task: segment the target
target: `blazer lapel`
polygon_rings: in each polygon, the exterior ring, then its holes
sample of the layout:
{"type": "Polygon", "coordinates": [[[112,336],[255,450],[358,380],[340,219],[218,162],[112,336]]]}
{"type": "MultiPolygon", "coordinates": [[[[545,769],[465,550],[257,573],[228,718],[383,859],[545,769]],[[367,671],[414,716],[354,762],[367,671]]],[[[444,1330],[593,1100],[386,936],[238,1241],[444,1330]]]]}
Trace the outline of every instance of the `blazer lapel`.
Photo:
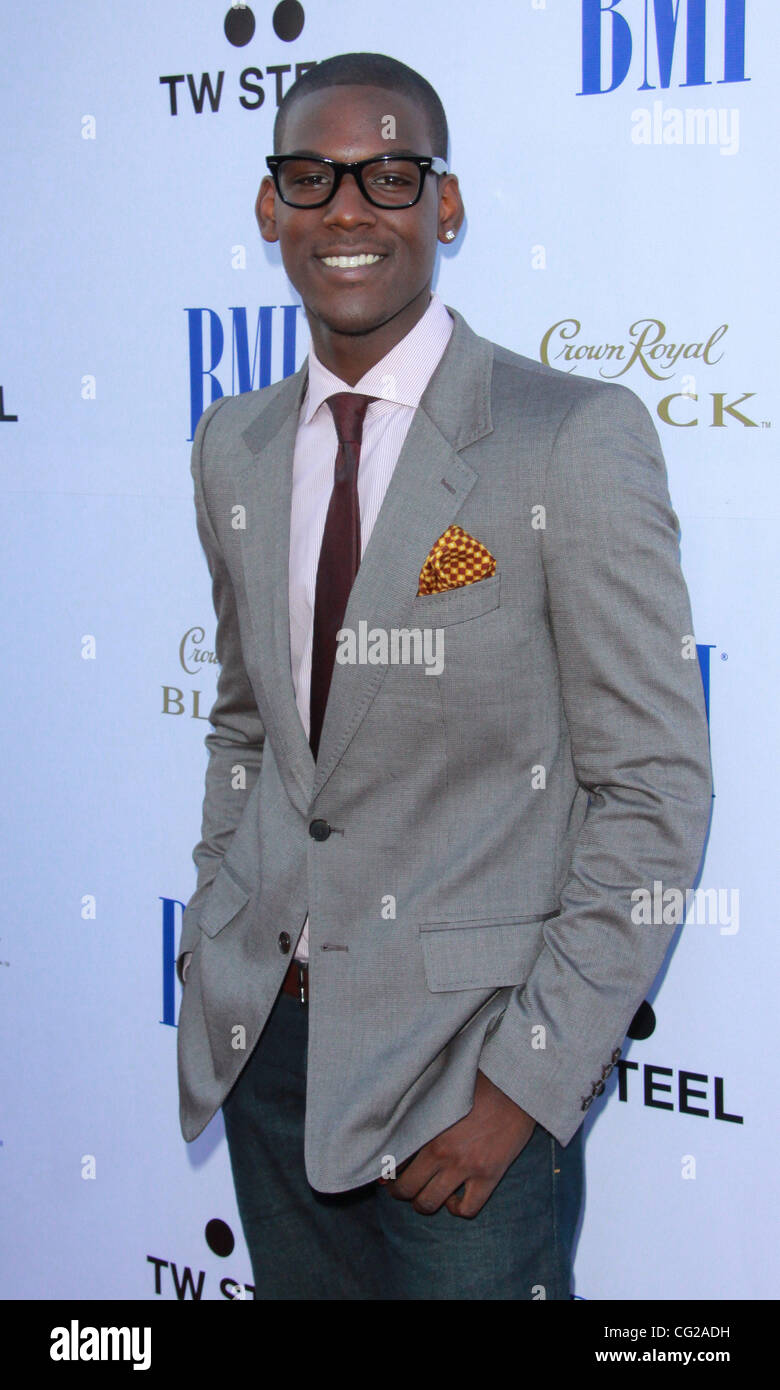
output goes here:
{"type": "Polygon", "coordinates": [[[237,495],[247,505],[247,532],[242,549],[244,576],[255,641],[254,664],[266,696],[267,734],[274,749],[279,770],[294,804],[305,814],[310,803],[314,761],[297,708],[292,674],[289,628],[289,547],[293,457],[300,405],[305,392],[308,370],[306,361],[296,373],[282,382],[273,400],[242,433],[250,457],[235,470],[237,495]]]}
{"type": "MultiPolygon", "coordinates": [[[[492,431],[490,400],[492,345],[472,332],[457,311],[449,310],[456,323],[445,352],[423,395],[406,438],[350,594],[342,626],[358,632],[361,620],[370,628],[388,629],[403,627],[418,588],[420,570],[433,543],[452,523],[478,476],[457,452],[492,431]]],[[[329,778],[355,734],[381,684],[385,667],[365,664],[354,667],[335,663],[322,731],[312,790],[315,797],[329,778]]]]}
{"type": "MultiPolygon", "coordinates": [[[[341,759],[379,688],[385,667],[368,665],[349,667],[335,663],[316,766],[297,710],[292,676],[289,631],[289,546],[293,459],[299,412],[308,376],[307,363],[281,384],[277,395],[242,434],[251,456],[236,469],[237,497],[247,505],[247,534],[242,550],[245,580],[256,645],[254,669],[258,672],[270,714],[268,733],[293,803],[305,814],[341,759]]],[[[477,478],[458,452],[492,431],[490,404],[492,344],[472,332],[459,313],[449,308],[455,323],[449,343],[424,393],[403,446],[350,595],[343,626],[357,631],[361,620],[370,628],[401,628],[417,593],[420,569],[434,541],[451,525],[477,478]]]]}

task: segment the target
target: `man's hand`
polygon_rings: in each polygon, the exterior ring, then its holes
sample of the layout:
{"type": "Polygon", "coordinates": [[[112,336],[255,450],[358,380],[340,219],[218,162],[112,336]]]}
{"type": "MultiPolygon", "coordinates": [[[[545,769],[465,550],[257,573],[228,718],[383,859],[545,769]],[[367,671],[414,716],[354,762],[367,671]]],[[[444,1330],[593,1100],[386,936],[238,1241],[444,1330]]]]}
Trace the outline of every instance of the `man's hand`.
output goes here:
{"type": "Polygon", "coordinates": [[[181,974],[182,983],[186,982],[188,972],[192,956],[192,952],[186,952],[184,955],[181,974]]]}
{"type": "Polygon", "coordinates": [[[401,1200],[411,1200],[413,1208],[422,1214],[433,1214],[444,1204],[451,1214],[472,1218],[479,1212],[509,1166],[530,1140],[537,1122],[478,1070],[473,1107],[467,1115],[422,1147],[398,1178],[387,1183],[390,1194],[401,1200]],[[456,1189],[465,1182],[462,1196],[455,1196],[456,1189]]]}

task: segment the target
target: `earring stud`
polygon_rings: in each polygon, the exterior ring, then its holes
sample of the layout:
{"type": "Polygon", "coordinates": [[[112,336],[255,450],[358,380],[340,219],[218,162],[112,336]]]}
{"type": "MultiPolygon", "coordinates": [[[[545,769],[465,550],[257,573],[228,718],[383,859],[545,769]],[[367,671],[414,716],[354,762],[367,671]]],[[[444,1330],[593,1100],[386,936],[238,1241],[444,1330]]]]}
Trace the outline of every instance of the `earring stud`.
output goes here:
{"type": "Polygon", "coordinates": [[[449,229],[445,235],[447,240],[450,241],[454,239],[455,235],[455,230],[449,229]]]}

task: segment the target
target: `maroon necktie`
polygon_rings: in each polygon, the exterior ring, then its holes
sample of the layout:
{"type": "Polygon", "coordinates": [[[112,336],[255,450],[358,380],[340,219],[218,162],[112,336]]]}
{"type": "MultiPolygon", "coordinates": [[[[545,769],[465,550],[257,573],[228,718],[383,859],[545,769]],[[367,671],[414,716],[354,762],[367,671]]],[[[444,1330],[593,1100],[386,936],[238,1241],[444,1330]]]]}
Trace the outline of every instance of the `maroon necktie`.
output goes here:
{"type": "Polygon", "coordinates": [[[335,658],[337,644],[336,635],[341,627],[349,596],[361,559],[360,517],[357,482],[364,416],[369,403],[377,398],[353,392],[341,392],[326,399],[334,419],[338,439],[334,483],[328,509],[318,565],[315,595],[310,705],[310,745],[316,761],[335,658]]]}

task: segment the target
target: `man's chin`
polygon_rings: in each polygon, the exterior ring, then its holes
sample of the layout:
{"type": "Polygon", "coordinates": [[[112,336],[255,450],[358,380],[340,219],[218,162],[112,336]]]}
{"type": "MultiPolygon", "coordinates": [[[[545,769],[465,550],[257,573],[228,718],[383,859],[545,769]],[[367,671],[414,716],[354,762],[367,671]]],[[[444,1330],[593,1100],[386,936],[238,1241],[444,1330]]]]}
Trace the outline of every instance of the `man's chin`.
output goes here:
{"type": "MultiPolygon", "coordinates": [[[[324,331],[346,337],[365,337],[380,330],[406,312],[411,311],[416,302],[417,297],[392,306],[387,303],[371,305],[359,302],[356,295],[353,300],[346,298],[337,303],[305,306],[311,328],[313,319],[324,331]]],[[[416,318],[425,310],[421,308],[415,311],[416,318]]],[[[430,298],[430,291],[427,292],[426,305],[430,298]]]]}
{"type": "Polygon", "coordinates": [[[370,311],[357,305],[336,307],[328,306],[320,310],[309,311],[324,329],[331,333],[349,337],[366,336],[382,327],[394,314],[383,311],[370,311]]]}

